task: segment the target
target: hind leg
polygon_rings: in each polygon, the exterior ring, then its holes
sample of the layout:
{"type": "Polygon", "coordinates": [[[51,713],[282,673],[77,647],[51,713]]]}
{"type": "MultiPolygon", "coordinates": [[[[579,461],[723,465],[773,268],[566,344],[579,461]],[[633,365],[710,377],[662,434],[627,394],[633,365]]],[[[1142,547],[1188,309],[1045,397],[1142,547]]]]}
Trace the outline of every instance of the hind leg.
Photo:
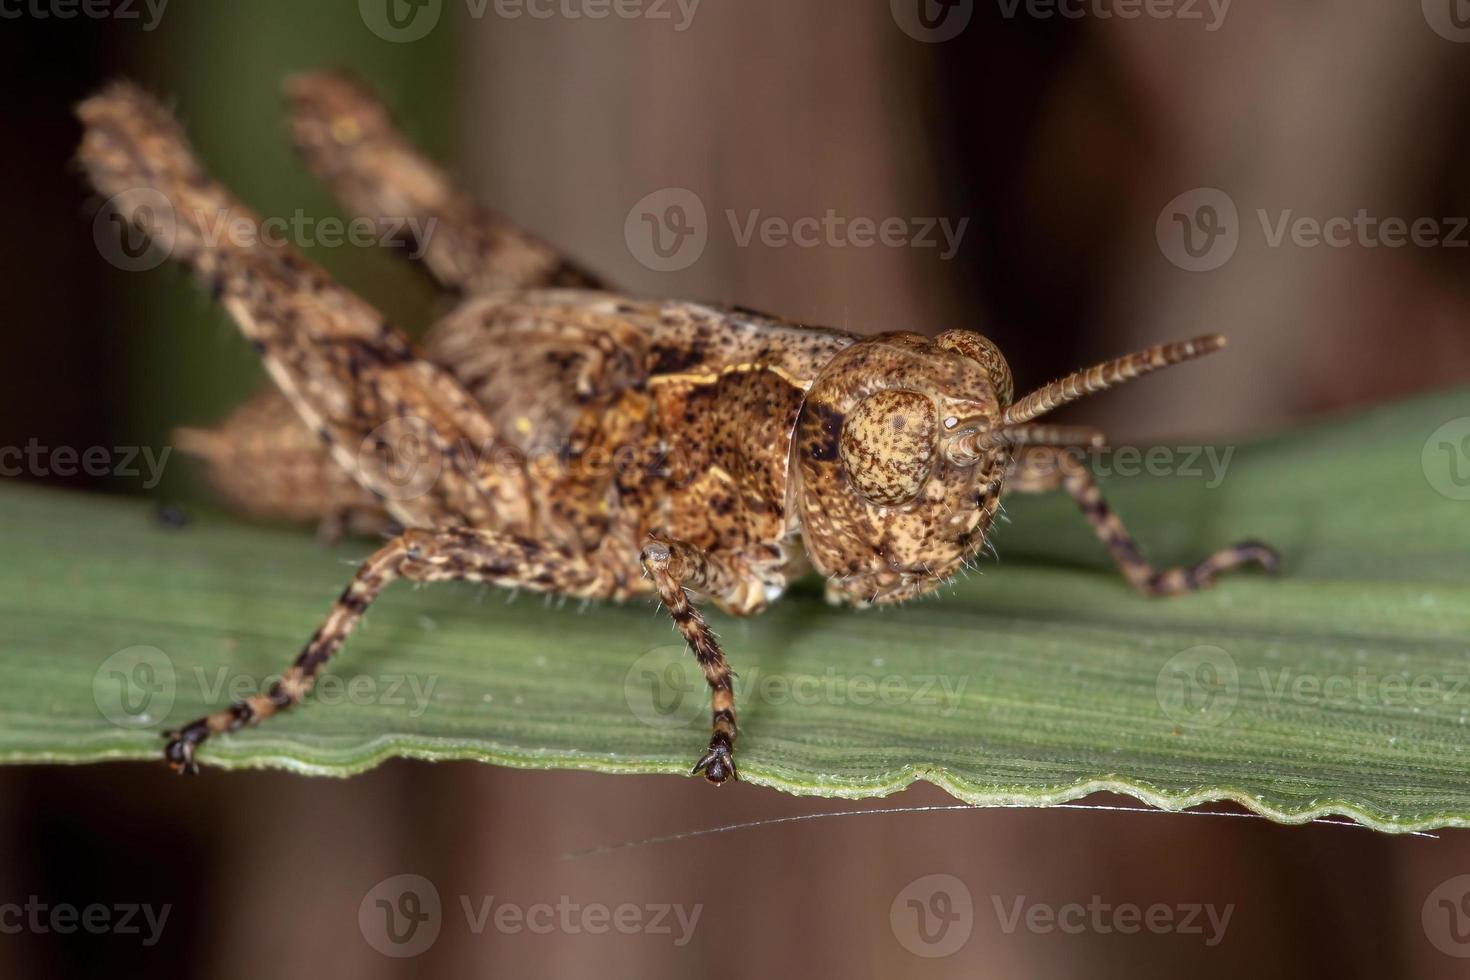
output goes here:
{"type": "Polygon", "coordinates": [[[495,429],[476,402],[449,373],[418,356],[403,335],[371,307],[293,249],[260,234],[260,218],[203,172],[176,121],[138,88],[120,83],[85,101],[78,111],[86,130],[79,156],[93,183],[132,225],[168,244],[171,255],[209,283],[307,429],[323,441],[337,463],[404,527],[457,526],[525,527],[527,522],[524,474],[494,463],[495,429]],[[231,223],[231,233],[215,234],[222,219],[231,223]]]}
{"type": "Polygon", "coordinates": [[[391,582],[401,578],[416,582],[471,581],[579,596],[603,596],[615,591],[615,576],[594,566],[581,553],[505,533],[459,529],[438,532],[412,530],[386,544],[363,563],[316,632],[281,678],[267,690],[167,733],[165,756],[171,768],[180,772],[196,772],[195,754],[198,746],[212,735],[252,726],[302,701],[311,690],[325,663],[338,651],[371,604],[391,582]]]}
{"type": "Polygon", "coordinates": [[[1037,493],[1063,489],[1072,496],[1129,584],[1139,593],[1149,596],[1175,595],[1210,587],[1220,573],[1253,564],[1272,574],[1279,569],[1280,559],[1273,549],[1259,541],[1244,541],[1215,552],[1191,566],[1156,570],[1145,558],[1127,529],[1107,504],[1091,475],[1070,450],[1051,447],[1032,447],[1016,453],[1004,487],[1008,493],[1037,493]]]}
{"type": "Polygon", "coordinates": [[[467,294],[481,294],[498,290],[555,287],[599,288],[596,279],[543,242],[454,187],[448,176],[399,133],[386,109],[365,86],[341,74],[315,71],[289,81],[292,138],[305,162],[353,212],[395,225],[443,287],[467,294]]]}

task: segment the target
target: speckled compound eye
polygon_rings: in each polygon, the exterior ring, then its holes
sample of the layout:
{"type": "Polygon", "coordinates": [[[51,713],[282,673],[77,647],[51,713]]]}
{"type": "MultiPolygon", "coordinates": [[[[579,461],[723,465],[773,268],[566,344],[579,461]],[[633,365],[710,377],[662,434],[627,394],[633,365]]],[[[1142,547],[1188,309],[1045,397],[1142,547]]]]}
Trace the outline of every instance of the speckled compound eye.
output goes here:
{"type": "Polygon", "coordinates": [[[917,496],[929,476],[936,451],[937,410],[930,398],[916,391],[889,390],[876,393],[863,400],[847,418],[841,433],[839,448],[848,480],[861,495],[872,503],[889,506],[905,503],[917,496]]]}

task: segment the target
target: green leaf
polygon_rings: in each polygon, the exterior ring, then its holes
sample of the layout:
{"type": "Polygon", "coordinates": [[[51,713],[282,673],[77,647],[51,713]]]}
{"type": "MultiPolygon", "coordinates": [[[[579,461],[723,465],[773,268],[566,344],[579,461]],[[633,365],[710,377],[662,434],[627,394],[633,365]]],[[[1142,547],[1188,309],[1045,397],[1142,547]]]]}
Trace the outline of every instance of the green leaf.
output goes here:
{"type": "MultiPolygon", "coordinates": [[[[923,778],[972,803],[1051,804],[1110,789],[1171,809],[1227,798],[1280,821],[1298,822],[1335,812],[1390,831],[1470,825],[1470,501],[1470,421],[1463,392],[1441,395],[1238,449],[1216,487],[1206,460],[1175,451],[1163,474],[1104,478],[1104,491],[1155,561],[1182,563],[1244,536],[1271,540],[1287,559],[1281,578],[1238,572],[1209,592],[1165,601],[1136,598],[1115,573],[1072,503],[1061,495],[1007,499],[1010,520],[994,533],[1001,556],[934,600],[863,612],[825,606],[818,583],[804,583],[763,616],[741,621],[713,616],[739,678],[741,778],[796,793],[854,797],[885,795],[923,778]]],[[[148,503],[10,487],[0,497],[6,683],[0,687],[0,759],[17,762],[158,758],[162,723],[179,723],[261,687],[296,654],[371,542],[324,550],[308,535],[204,515],[182,530],[160,527],[148,503]]],[[[394,755],[623,772],[686,772],[706,741],[707,703],[698,674],[664,616],[649,603],[589,609],[460,585],[414,588],[393,586],[335,661],[313,701],[260,727],[210,741],[199,759],[212,766],[280,766],[312,774],[354,774],[394,755]]],[[[1121,473],[1131,460],[1119,455],[1101,463],[1121,473]]]]}

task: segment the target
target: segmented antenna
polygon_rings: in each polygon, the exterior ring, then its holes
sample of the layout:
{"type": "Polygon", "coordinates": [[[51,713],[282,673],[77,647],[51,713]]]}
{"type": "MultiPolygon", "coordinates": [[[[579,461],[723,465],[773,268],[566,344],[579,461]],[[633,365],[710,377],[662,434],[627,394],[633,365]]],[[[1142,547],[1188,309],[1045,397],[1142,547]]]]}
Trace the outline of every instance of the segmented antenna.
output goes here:
{"type": "Polygon", "coordinates": [[[973,463],[984,454],[1003,447],[1044,446],[1091,448],[1101,447],[1104,443],[1103,434],[1089,427],[1019,424],[968,433],[957,438],[951,444],[948,451],[951,460],[961,465],[973,463]]]}
{"type": "Polygon", "coordinates": [[[1027,395],[1005,410],[1004,421],[1008,426],[1023,423],[1087,395],[1102,391],[1154,371],[1210,354],[1226,346],[1226,339],[1216,333],[1186,341],[1159,345],[1075,372],[1027,395]]]}

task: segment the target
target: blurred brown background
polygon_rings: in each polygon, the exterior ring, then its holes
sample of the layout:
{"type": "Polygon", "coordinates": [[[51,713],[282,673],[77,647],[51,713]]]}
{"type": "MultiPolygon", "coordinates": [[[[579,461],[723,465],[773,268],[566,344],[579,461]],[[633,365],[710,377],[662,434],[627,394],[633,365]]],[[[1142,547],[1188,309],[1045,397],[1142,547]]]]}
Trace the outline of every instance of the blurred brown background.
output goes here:
{"type": "MultiPolygon", "coordinates": [[[[69,161],[78,135],[69,106],[103,80],[125,73],[174,98],[210,168],[265,214],[339,213],[289,156],[279,115],[279,81],[292,70],[337,63],[375,80],[413,135],[491,202],[633,292],[728,301],[853,330],[980,328],[1000,343],[1024,388],[1074,366],[1158,340],[1222,329],[1234,342],[1224,358],[1089,402],[1086,415],[1120,438],[1255,432],[1464,380],[1470,372],[1466,279],[1469,152],[1461,120],[1470,97],[1470,49],[1458,0],[1156,5],[1157,17],[1125,2],[712,0],[643,4],[641,17],[589,17],[598,0],[317,2],[195,0],[152,10],[117,0],[92,17],[60,0],[0,6],[6,228],[0,242],[9,311],[6,383],[0,386],[0,445],[164,445],[169,426],[214,419],[263,380],[248,350],[202,295],[168,272],[126,274],[102,262],[90,231],[94,207],[69,161]],[[829,208],[846,217],[969,219],[953,258],[941,248],[740,245],[723,215],[822,216],[829,208]],[[689,268],[661,273],[641,264],[623,229],[635,201],[670,186],[691,189],[708,209],[708,246],[689,268]],[[1274,243],[1262,222],[1359,214],[1434,221],[1441,242],[1391,247],[1355,231],[1344,246],[1274,243]],[[1208,231],[1199,188],[1218,188],[1236,211],[1219,249],[1189,256],[1208,231]],[[421,38],[396,41],[372,30],[389,2],[401,17],[438,17],[421,38]]],[[[796,799],[746,785],[714,791],[698,781],[400,763],[342,782],[262,772],[175,780],[155,764],[0,770],[0,901],[172,903],[162,940],[151,948],[117,935],[0,934],[3,975],[678,977],[701,976],[1232,977],[1263,968],[1273,975],[1457,976],[1466,970],[1426,938],[1419,910],[1439,881],[1470,870],[1470,838],[1452,831],[1432,840],[1218,817],[1021,810],[844,817],[744,830],[564,860],[565,852],[722,824],[828,811],[948,802],[932,787],[862,804],[796,799]],[[702,908],[693,936],[472,933],[458,905],[492,895],[511,903],[679,903],[702,908]],[[1234,906],[1221,943],[1187,935],[1005,931],[990,900],[1234,906]],[[358,907],[377,882],[405,872],[429,877],[445,903],[445,928],[431,950],[405,961],[379,955],[358,928],[358,907]],[[933,872],[955,875],[975,897],[973,934],[953,956],[915,957],[890,926],[890,907],[909,883],[933,872]]],[[[440,308],[421,277],[378,251],[340,247],[312,254],[415,332],[440,308]]],[[[189,466],[175,465],[152,494],[163,502],[201,500],[189,466]]],[[[91,492],[143,493],[123,480],[75,480],[91,492]]]]}

